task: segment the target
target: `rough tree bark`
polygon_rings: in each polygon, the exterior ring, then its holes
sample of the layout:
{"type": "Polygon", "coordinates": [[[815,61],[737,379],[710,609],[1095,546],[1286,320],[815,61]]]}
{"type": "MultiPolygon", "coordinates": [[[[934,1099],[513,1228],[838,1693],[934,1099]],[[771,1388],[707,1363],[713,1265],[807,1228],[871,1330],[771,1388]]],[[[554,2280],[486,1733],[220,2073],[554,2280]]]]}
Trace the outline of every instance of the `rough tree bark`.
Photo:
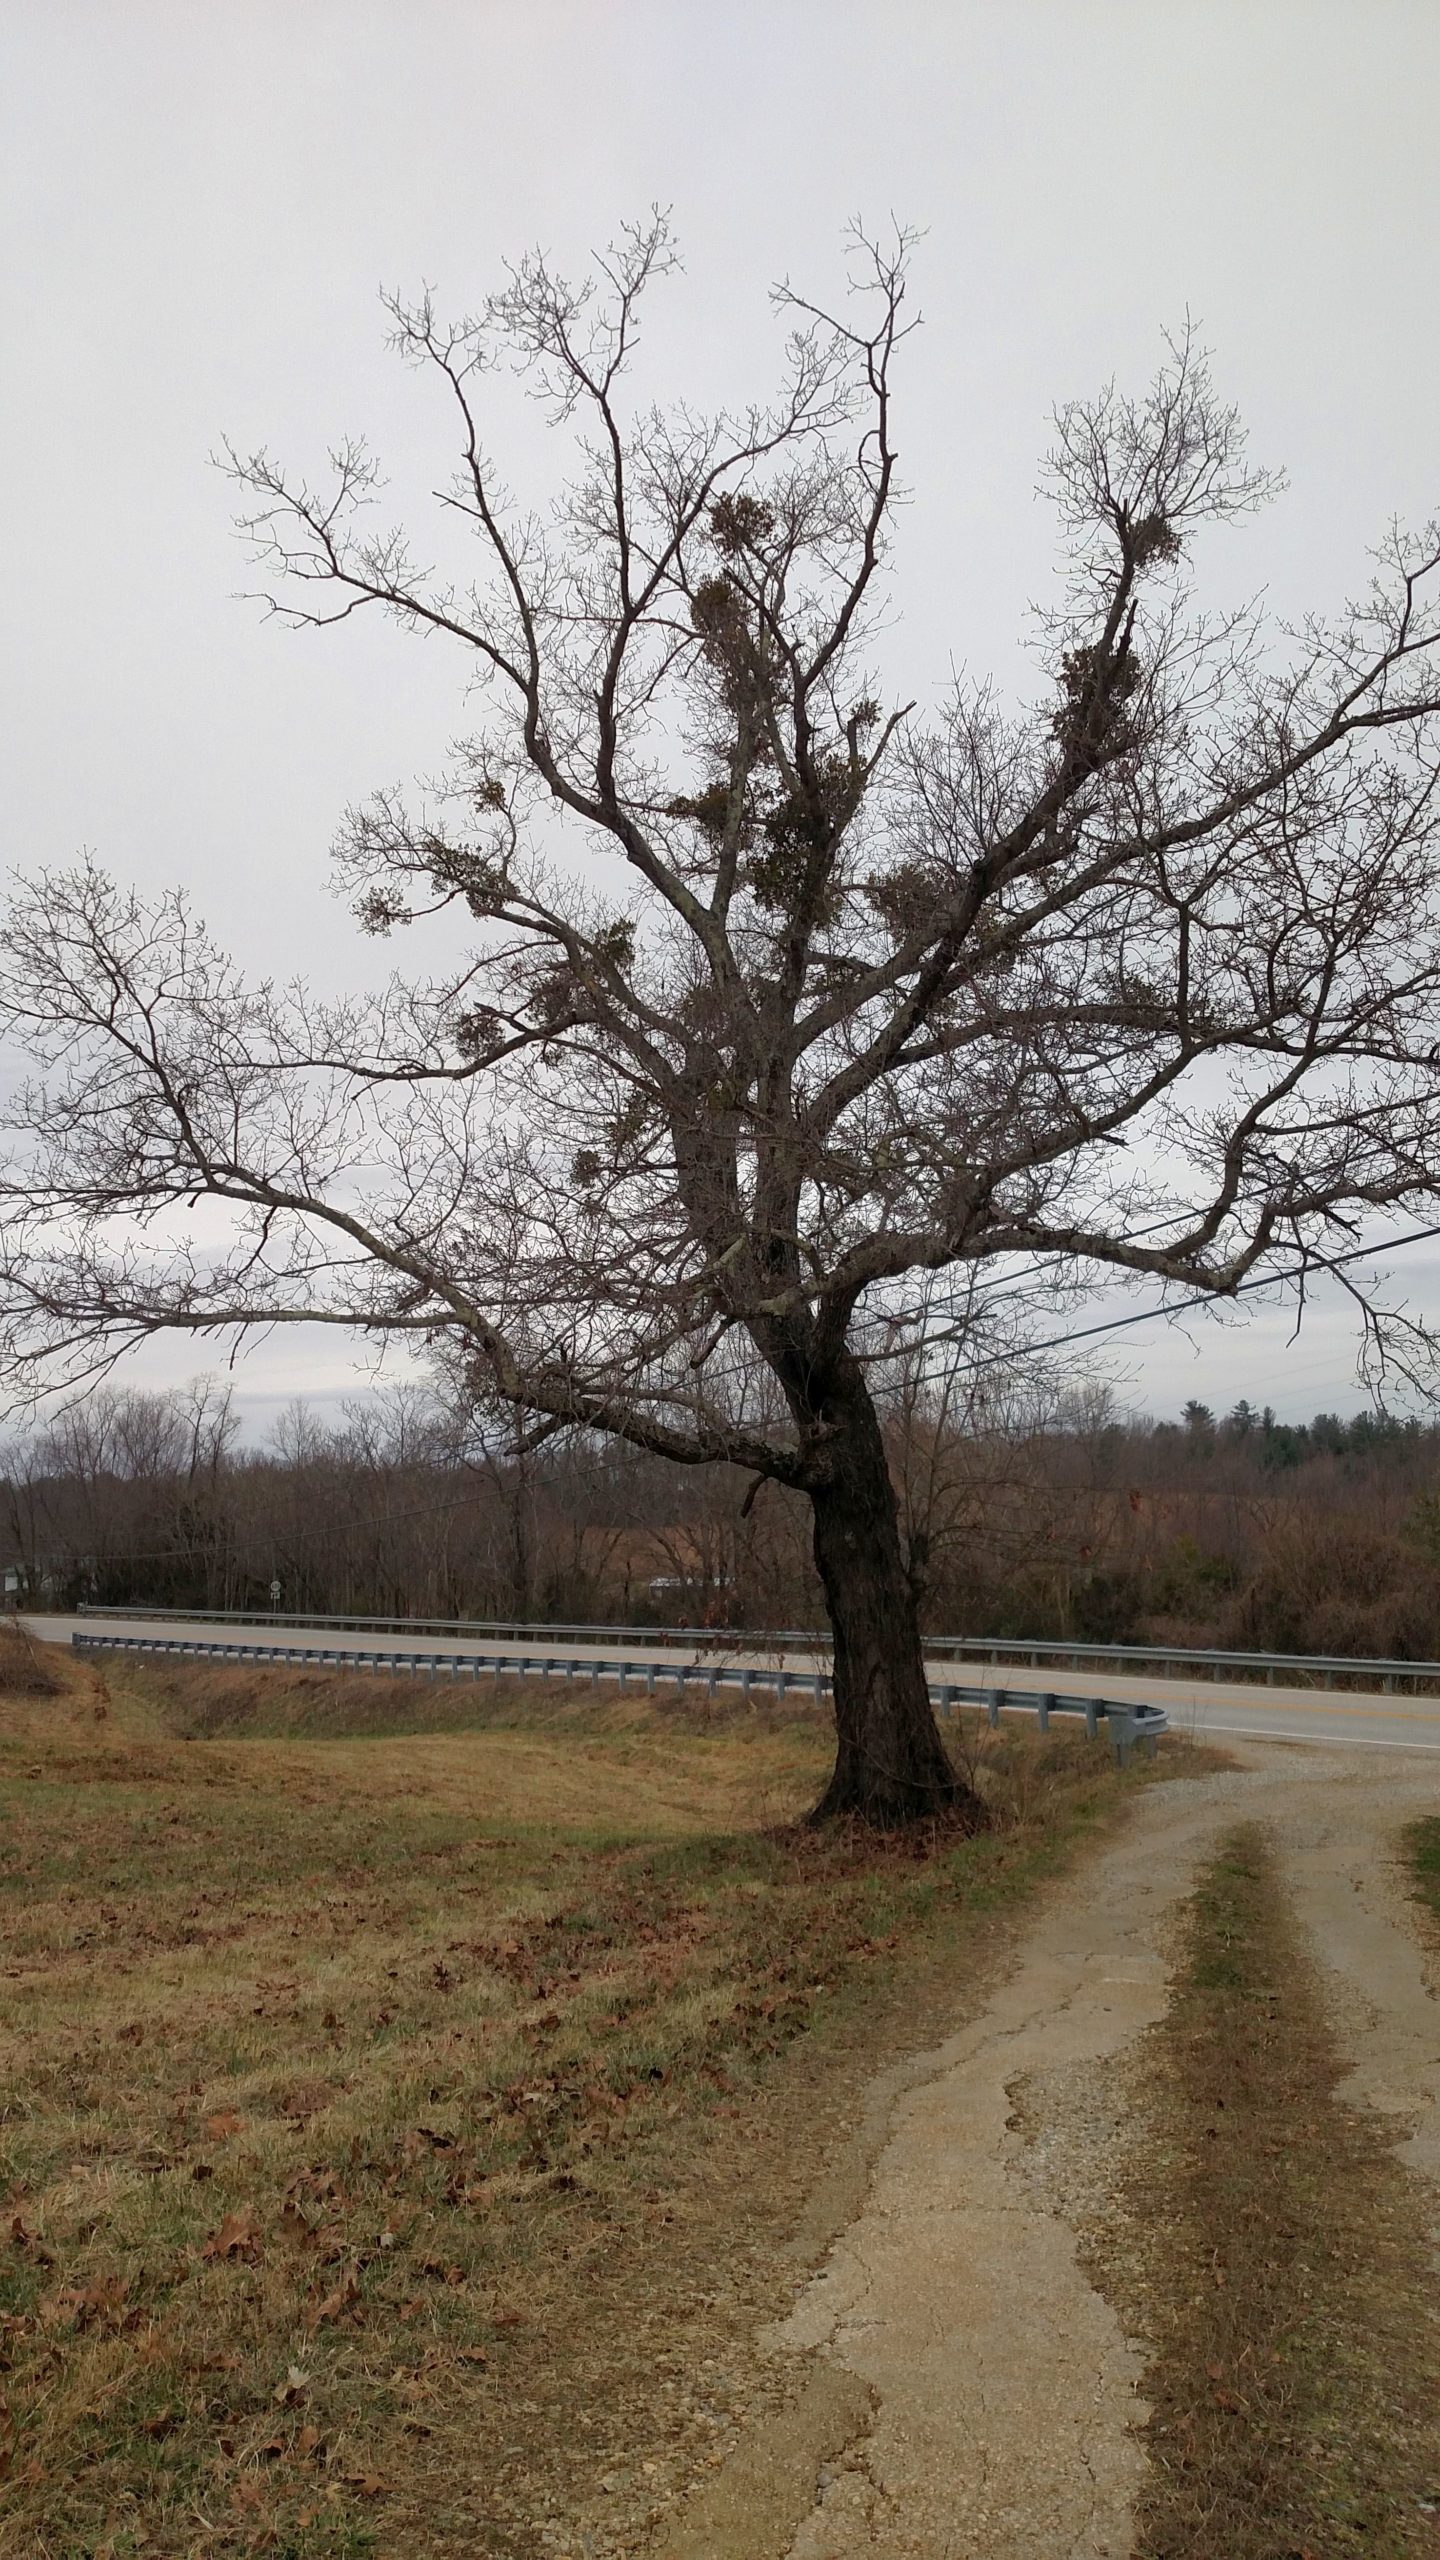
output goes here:
{"type": "Polygon", "coordinates": [[[857,1365],[846,1356],[827,1407],[829,1461],[822,1478],[811,1485],[815,1558],[832,1624],[836,1758],[833,1773],[811,1819],[855,1815],[881,1828],[945,1815],[973,1830],[984,1826],[984,1803],[952,1765],[931,1709],[915,1595],[902,1550],[897,1507],[877,1413],[857,1365]]]}

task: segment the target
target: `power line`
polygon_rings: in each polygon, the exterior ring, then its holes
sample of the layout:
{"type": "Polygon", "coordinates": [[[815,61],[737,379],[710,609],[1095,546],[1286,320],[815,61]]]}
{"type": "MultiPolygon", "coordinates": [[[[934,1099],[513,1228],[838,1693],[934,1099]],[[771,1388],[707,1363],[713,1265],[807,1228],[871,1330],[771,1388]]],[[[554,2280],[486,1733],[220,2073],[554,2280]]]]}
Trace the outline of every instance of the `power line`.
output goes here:
{"type": "MultiPolygon", "coordinates": [[[[1115,1332],[1157,1319],[1167,1319],[1197,1307],[1213,1308],[1231,1297],[1265,1287],[1275,1287],[1305,1276],[1317,1266],[1303,1261],[1286,1271],[1263,1273],[1241,1281],[1227,1292],[1203,1291],[1176,1302],[1139,1311],[1008,1350],[988,1354],[967,1365],[973,1371],[1115,1332]]],[[[1389,1255],[1411,1245],[1440,1237],[1440,1223],[1373,1245],[1356,1247],[1344,1253],[1328,1256],[1319,1268],[1327,1271],[1384,1254],[1389,1255]]]]}

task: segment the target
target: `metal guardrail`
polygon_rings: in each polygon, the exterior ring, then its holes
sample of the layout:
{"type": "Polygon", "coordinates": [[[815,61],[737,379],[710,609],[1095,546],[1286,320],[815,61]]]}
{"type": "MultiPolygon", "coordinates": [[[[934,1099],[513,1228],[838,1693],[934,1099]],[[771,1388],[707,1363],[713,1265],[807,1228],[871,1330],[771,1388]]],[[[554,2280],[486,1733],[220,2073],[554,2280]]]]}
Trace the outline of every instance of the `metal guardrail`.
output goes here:
{"type": "MultiPolygon", "coordinates": [[[[1279,1654],[1254,1651],[1116,1644],[1054,1639],[925,1635],[924,1650],[931,1659],[1015,1661],[1037,1669],[1044,1663],[1113,1667],[1126,1672],[1191,1673],[1213,1677],[1239,1672],[1259,1675],[1269,1685],[1282,1678],[1301,1686],[1314,1679],[1321,1686],[1377,1684],[1391,1692],[1404,1683],[1440,1687],[1440,1663],[1396,1659],[1279,1654]]],[[[829,1630],[761,1630],[686,1626],[617,1627],[612,1623],[448,1620],[437,1618],[392,1618],[336,1613],[186,1609],[147,1604],[128,1607],[80,1602],[75,1614],[93,1618],[120,1617],[175,1622],[464,1635],[552,1642],[614,1642],[618,1637],[661,1650],[677,1647],[716,1651],[828,1650],[829,1630]]]]}
{"type": "MultiPolygon", "coordinates": [[[[79,1652],[116,1651],[210,1659],[300,1663],[454,1679],[513,1676],[588,1680],[594,1688],[605,1678],[615,1678],[622,1695],[633,1678],[653,1697],[658,1680],[684,1690],[691,1681],[704,1681],[711,1700],[720,1686],[738,1687],[747,1700],[756,1687],[771,1689],[782,1702],[791,1691],[808,1691],[817,1704],[834,1688],[830,1672],[645,1661],[621,1654],[571,1656],[482,1653],[367,1652],[356,1648],[250,1644],[191,1638],[123,1635],[86,1630],[72,1633],[71,1648],[79,1652]]],[[[1165,1709],[1147,1704],[950,1682],[930,1682],[930,1697],[944,1716],[964,1703],[982,1706],[993,1728],[1005,1712],[1034,1713],[1041,1731],[1048,1731],[1052,1715],[1081,1717],[1090,1738],[1097,1738],[1102,1716],[1117,1759],[1124,1765],[1136,1746],[1152,1754],[1157,1736],[1169,1729],[1165,1709]]]]}

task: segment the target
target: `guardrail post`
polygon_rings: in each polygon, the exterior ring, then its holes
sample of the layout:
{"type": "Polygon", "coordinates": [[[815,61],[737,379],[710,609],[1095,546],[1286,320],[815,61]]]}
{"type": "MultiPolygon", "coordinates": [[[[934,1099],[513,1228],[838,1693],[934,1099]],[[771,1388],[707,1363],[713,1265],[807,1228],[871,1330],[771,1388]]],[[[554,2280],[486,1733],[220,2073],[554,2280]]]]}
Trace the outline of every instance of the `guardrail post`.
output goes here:
{"type": "Polygon", "coordinates": [[[985,1694],[985,1700],[988,1723],[992,1729],[998,1728],[1000,1721],[1003,1692],[996,1688],[989,1688],[985,1694]]]}
{"type": "Polygon", "coordinates": [[[1049,1732],[1051,1714],[1054,1706],[1054,1693],[1040,1693],[1037,1698],[1036,1709],[1037,1725],[1042,1734],[1049,1732]]]}
{"type": "Polygon", "coordinates": [[[645,1676],[646,1696],[653,1699],[656,1687],[656,1672],[654,1664],[646,1666],[645,1676]]]}
{"type": "Polygon", "coordinates": [[[783,1669],[776,1672],[774,1684],[777,1700],[782,1703],[787,1693],[790,1675],[783,1669]]]}
{"type": "Polygon", "coordinates": [[[954,1685],[949,1683],[941,1685],[940,1702],[942,1713],[948,1716],[953,1716],[955,1712],[954,1697],[954,1685]]]}
{"type": "Polygon", "coordinates": [[[1085,1721],[1087,1738],[1093,1741],[1098,1738],[1099,1720],[1099,1704],[1092,1696],[1085,1700],[1085,1721]]]}
{"type": "Polygon", "coordinates": [[[1136,1721],[1133,1709],[1126,1704],[1108,1699],[1103,1702],[1111,1737],[1116,1764],[1123,1768],[1128,1765],[1136,1736],[1136,1721]]]}
{"type": "Polygon", "coordinates": [[[754,1675],[752,1669],[746,1668],[740,1673],[740,1683],[743,1702],[748,1704],[751,1697],[754,1675]]]}

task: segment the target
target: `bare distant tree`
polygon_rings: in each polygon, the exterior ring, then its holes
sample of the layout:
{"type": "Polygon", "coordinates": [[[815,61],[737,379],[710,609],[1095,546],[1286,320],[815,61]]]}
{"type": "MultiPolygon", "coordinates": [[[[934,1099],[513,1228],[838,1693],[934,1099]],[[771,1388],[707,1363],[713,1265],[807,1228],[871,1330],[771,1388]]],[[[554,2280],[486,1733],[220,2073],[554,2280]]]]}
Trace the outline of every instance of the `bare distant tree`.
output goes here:
{"type": "Polygon", "coordinates": [[[726,1460],[805,1495],[834,1630],[838,1759],[821,1812],[979,1817],[934,1725],[868,1364],[950,1273],[971,1308],[976,1274],[1021,1254],[1063,1275],[1105,1268],[1221,1298],[1266,1269],[1325,1266],[1366,1212],[1440,1191],[1436,534],[1385,541],[1370,592],[1349,613],[1284,635],[1198,611],[1186,580],[1192,538],[1268,494],[1188,337],[1137,400],[1113,390],[1060,412],[1049,466],[1066,552],[1036,703],[1010,715],[987,688],[958,687],[938,718],[885,707],[874,664],[897,467],[891,379],[904,332],[905,245],[852,240],[852,294],[836,317],[782,290],[791,335],[779,398],[736,416],[626,405],[642,295],[675,261],[660,219],[629,232],[578,288],[531,256],[470,319],[394,303],[396,343],[446,395],[460,450],[441,520],[474,548],[467,577],[433,576],[380,518],[378,466],[352,442],[313,485],[262,453],[230,457],[277,612],[318,625],[372,609],[463,653],[480,700],[447,792],[414,810],[387,791],[350,814],[338,856],[363,924],[380,934],[438,910],[456,919],[453,959],[435,976],[336,1006],[241,981],[176,895],[147,908],[89,867],[21,888],[6,931],[4,1012],[39,1059],[5,1196],[4,1324],[11,1374],[85,1372],[149,1333],[308,1322],[452,1347],[477,1396],[513,1415],[521,1444],[558,1429],[614,1434],[684,1464],[726,1460]],[[496,368],[517,368],[575,465],[546,514],[515,505],[485,450],[484,412],[496,368]],[[201,1199],[231,1211],[229,1249],[192,1247],[179,1213],[201,1199]]]}

